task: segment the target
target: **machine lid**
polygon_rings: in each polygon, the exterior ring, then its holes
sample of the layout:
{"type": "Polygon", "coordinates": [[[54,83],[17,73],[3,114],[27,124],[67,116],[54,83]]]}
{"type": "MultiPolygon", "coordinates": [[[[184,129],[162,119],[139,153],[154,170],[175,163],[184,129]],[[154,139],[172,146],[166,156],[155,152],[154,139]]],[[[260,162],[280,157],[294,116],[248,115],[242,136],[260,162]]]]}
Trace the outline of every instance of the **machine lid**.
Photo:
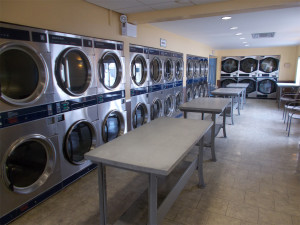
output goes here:
{"type": "Polygon", "coordinates": [[[170,95],[168,95],[164,102],[164,110],[165,116],[169,116],[168,117],[172,115],[174,109],[174,105],[172,96],[170,95]]]}
{"type": "Polygon", "coordinates": [[[61,53],[58,58],[56,62],[55,74],[58,84],[63,91],[72,96],[79,96],[83,94],[87,90],[90,85],[92,77],[92,73],[91,64],[88,58],[83,51],[77,48],[68,48],[61,53]]]}
{"type": "Polygon", "coordinates": [[[175,110],[176,112],[180,111],[179,107],[183,102],[183,96],[182,92],[178,92],[176,95],[175,100],[175,110]]]}
{"type": "Polygon", "coordinates": [[[187,78],[193,78],[194,68],[194,64],[192,60],[188,60],[187,63],[187,78]]]}
{"type": "Polygon", "coordinates": [[[166,59],[165,63],[164,64],[165,71],[164,76],[167,81],[171,81],[173,78],[173,63],[171,59],[166,59]]]}
{"type": "Polygon", "coordinates": [[[179,59],[179,61],[178,59],[175,63],[175,77],[177,80],[181,80],[183,77],[183,61],[179,59]]]}
{"type": "Polygon", "coordinates": [[[124,134],[125,126],[124,118],[121,112],[120,112],[116,110],[111,110],[106,116],[102,124],[102,138],[105,143],[106,143],[124,134]]]}
{"type": "Polygon", "coordinates": [[[265,79],[263,80],[258,82],[258,92],[260,92],[264,94],[270,94],[276,92],[276,88],[277,86],[275,81],[270,79],[265,79]]]}
{"type": "Polygon", "coordinates": [[[73,124],[68,131],[65,137],[64,148],[64,153],[65,157],[70,163],[78,165],[83,163],[87,160],[84,159],[84,154],[88,152],[96,147],[96,128],[89,122],[84,120],[80,120],[73,124]]]}
{"type": "Polygon", "coordinates": [[[240,70],[246,73],[250,73],[257,70],[258,66],[258,60],[256,60],[252,58],[247,58],[240,61],[240,70]]]}
{"type": "Polygon", "coordinates": [[[238,62],[239,64],[238,60],[232,58],[228,58],[222,61],[222,68],[221,70],[227,73],[229,73],[236,72],[238,69],[238,62]]]}
{"type": "Polygon", "coordinates": [[[48,69],[44,60],[35,50],[28,46],[20,44],[15,43],[3,44],[5,45],[0,46],[0,77],[1,91],[0,98],[9,103],[15,105],[24,105],[32,103],[38,100],[44,92],[48,84],[49,78],[48,69]]]}
{"type": "Polygon", "coordinates": [[[160,99],[155,99],[151,105],[150,109],[151,119],[152,120],[156,119],[160,117],[161,117],[162,111],[162,103],[160,99]]]}
{"type": "Polygon", "coordinates": [[[246,89],[246,93],[248,94],[256,91],[256,81],[251,79],[244,79],[238,82],[241,83],[248,83],[249,85],[246,89]]]}
{"type": "Polygon", "coordinates": [[[36,190],[44,184],[51,175],[53,173],[56,161],[56,156],[55,149],[51,141],[45,137],[41,135],[32,135],[21,138],[11,145],[12,147],[8,149],[8,154],[4,158],[4,163],[2,163],[3,178],[6,185],[11,191],[21,194],[27,194],[31,193],[36,190]]]}
{"type": "Polygon", "coordinates": [[[104,86],[106,89],[110,90],[114,89],[119,86],[122,80],[122,76],[123,74],[121,61],[120,59],[115,53],[111,52],[106,52],[102,57],[99,62],[99,77],[100,81],[104,86]]]}
{"type": "Polygon", "coordinates": [[[260,70],[266,73],[270,73],[275,71],[278,70],[279,64],[279,60],[272,57],[268,57],[263,59],[258,63],[260,63],[259,68],[260,70]]]}
{"type": "Polygon", "coordinates": [[[147,78],[147,66],[146,59],[141,55],[139,54],[135,56],[131,63],[131,76],[134,83],[139,86],[143,85],[146,82],[147,78]]]}
{"type": "Polygon", "coordinates": [[[138,103],[135,108],[132,115],[132,120],[133,128],[136,128],[142,126],[142,125],[147,123],[148,119],[148,111],[147,106],[143,103],[138,103]]]}
{"type": "Polygon", "coordinates": [[[152,81],[156,83],[160,82],[160,81],[162,77],[162,65],[160,59],[158,57],[154,57],[151,61],[150,64],[150,76],[152,81]]]}

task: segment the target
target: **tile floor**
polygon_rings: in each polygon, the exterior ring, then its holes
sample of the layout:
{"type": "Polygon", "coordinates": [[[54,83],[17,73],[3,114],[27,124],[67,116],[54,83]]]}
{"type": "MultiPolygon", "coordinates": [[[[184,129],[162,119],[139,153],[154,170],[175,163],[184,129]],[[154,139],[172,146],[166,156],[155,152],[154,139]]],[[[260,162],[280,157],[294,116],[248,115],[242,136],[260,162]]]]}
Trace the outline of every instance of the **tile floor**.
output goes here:
{"type": "MultiPolygon", "coordinates": [[[[300,159],[298,146],[300,131],[299,123],[292,127],[291,136],[287,137],[284,125],[281,119],[282,111],[277,110],[275,100],[265,100],[249,99],[240,116],[235,116],[235,125],[227,125],[227,138],[218,137],[216,143],[217,162],[210,162],[210,149],[205,150],[205,160],[204,167],[205,181],[207,185],[205,189],[198,189],[196,172],[192,177],[164,220],[162,225],[252,225],[256,224],[263,225],[300,225],[300,159]]],[[[12,225],[29,225],[33,224],[54,225],[91,225],[99,223],[97,184],[97,171],[95,170],[71,185],[13,222],[12,225]]],[[[145,219],[147,212],[144,207],[145,202],[135,202],[135,211],[131,212],[132,217],[124,213],[141,195],[146,193],[147,177],[136,173],[109,168],[107,172],[108,182],[108,208],[110,224],[142,224],[145,219]]],[[[195,118],[197,115],[192,114],[188,116],[195,118]]]]}

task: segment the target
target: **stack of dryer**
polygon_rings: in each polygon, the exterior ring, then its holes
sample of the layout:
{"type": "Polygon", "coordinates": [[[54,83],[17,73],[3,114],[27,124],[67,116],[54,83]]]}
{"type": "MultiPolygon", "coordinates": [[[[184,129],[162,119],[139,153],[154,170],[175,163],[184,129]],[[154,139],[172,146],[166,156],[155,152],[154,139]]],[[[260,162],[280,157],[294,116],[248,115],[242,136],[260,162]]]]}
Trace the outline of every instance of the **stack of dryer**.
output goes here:
{"type": "Polygon", "coordinates": [[[232,83],[236,83],[238,82],[238,78],[239,64],[240,58],[238,57],[222,57],[221,66],[221,87],[225,87],[229,84],[232,83]]]}
{"type": "Polygon", "coordinates": [[[149,122],[150,118],[149,114],[150,112],[148,98],[148,87],[149,77],[148,73],[149,69],[149,48],[147,47],[130,44],[129,48],[130,52],[130,64],[131,86],[131,93],[130,91],[131,97],[131,130],[132,130],[148,122],[149,122]]]}
{"type": "Polygon", "coordinates": [[[183,84],[183,54],[181,53],[172,53],[173,57],[174,67],[174,81],[175,79],[174,86],[174,102],[175,100],[174,107],[174,111],[173,116],[177,118],[182,117],[183,113],[179,110],[179,106],[184,103],[183,84]]]}
{"type": "Polygon", "coordinates": [[[193,94],[193,88],[194,70],[195,70],[193,56],[191,55],[187,55],[186,64],[186,102],[188,102],[192,100],[194,95],[193,94]]]}
{"type": "Polygon", "coordinates": [[[202,72],[203,70],[202,75],[202,94],[203,92],[202,96],[204,97],[207,97],[208,95],[208,78],[209,66],[208,59],[207,57],[203,57],[202,60],[203,65],[201,66],[202,72]]]}

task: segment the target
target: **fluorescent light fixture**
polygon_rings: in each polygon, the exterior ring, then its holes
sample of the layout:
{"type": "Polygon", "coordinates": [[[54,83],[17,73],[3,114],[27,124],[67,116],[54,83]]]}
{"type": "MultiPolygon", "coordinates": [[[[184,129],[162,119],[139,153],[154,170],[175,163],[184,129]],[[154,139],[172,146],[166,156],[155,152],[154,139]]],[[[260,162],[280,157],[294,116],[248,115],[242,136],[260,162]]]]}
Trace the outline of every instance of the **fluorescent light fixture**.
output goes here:
{"type": "Polygon", "coordinates": [[[244,40],[247,38],[242,37],[239,39],[244,40]]]}
{"type": "Polygon", "coordinates": [[[233,17],[228,16],[224,16],[223,18],[222,16],[222,20],[229,20],[233,17]]]}
{"type": "Polygon", "coordinates": [[[238,29],[238,27],[232,27],[229,29],[234,30],[238,29]]]}
{"type": "Polygon", "coordinates": [[[238,36],[242,35],[242,33],[237,33],[234,35],[238,36]]]}

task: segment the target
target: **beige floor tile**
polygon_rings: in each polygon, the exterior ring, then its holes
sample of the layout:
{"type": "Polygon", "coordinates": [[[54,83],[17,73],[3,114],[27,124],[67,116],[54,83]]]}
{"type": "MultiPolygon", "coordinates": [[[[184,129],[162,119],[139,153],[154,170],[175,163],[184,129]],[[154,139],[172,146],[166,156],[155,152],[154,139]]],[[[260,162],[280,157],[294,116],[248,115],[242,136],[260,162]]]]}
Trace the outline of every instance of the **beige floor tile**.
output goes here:
{"type": "Polygon", "coordinates": [[[280,213],[276,211],[264,209],[263,208],[259,208],[259,223],[268,223],[276,225],[292,225],[292,217],[289,215],[284,213],[280,213]]]}
{"type": "Polygon", "coordinates": [[[288,197],[288,193],[287,188],[285,185],[277,184],[268,184],[261,182],[259,192],[267,194],[272,194],[273,196],[277,196],[288,197]]]}
{"type": "Polygon", "coordinates": [[[288,200],[275,200],[275,211],[276,211],[284,213],[291,215],[298,216],[300,216],[300,204],[298,203],[292,202],[288,200]]]}
{"type": "Polygon", "coordinates": [[[258,207],[251,206],[247,204],[243,203],[244,204],[229,203],[226,215],[227,216],[250,222],[257,223],[258,219],[258,207]]]}
{"type": "Polygon", "coordinates": [[[207,211],[216,213],[220,214],[225,215],[228,205],[228,201],[227,201],[223,199],[217,198],[212,197],[214,196],[206,195],[208,196],[203,196],[199,203],[197,207],[199,209],[202,211],[207,211]]]}
{"type": "Polygon", "coordinates": [[[235,182],[233,186],[234,188],[246,191],[251,191],[258,192],[260,187],[260,184],[258,180],[254,179],[255,180],[244,178],[240,179],[235,180],[235,182]]]}
{"type": "Polygon", "coordinates": [[[300,217],[298,216],[292,216],[293,225],[300,225],[300,217]]]}
{"type": "Polygon", "coordinates": [[[225,199],[229,201],[238,202],[244,202],[245,191],[239,189],[229,188],[231,187],[219,186],[215,186],[209,191],[211,195],[214,195],[214,197],[219,198],[225,199]]]}
{"type": "Polygon", "coordinates": [[[160,224],[163,225],[184,225],[182,223],[176,222],[172,220],[164,219],[162,223],[160,224]]]}
{"type": "Polygon", "coordinates": [[[185,209],[180,211],[179,211],[177,215],[174,220],[176,222],[183,223],[181,224],[188,225],[207,225],[206,221],[207,221],[208,216],[207,213],[203,212],[198,209],[185,209]]]}
{"type": "Polygon", "coordinates": [[[249,204],[250,205],[262,208],[269,209],[273,209],[275,208],[274,203],[273,195],[259,192],[255,192],[247,191],[245,195],[245,203],[249,204]]]}
{"type": "Polygon", "coordinates": [[[241,220],[230,217],[229,217],[214,213],[210,213],[207,219],[206,225],[239,225],[241,224],[241,220]]]}

